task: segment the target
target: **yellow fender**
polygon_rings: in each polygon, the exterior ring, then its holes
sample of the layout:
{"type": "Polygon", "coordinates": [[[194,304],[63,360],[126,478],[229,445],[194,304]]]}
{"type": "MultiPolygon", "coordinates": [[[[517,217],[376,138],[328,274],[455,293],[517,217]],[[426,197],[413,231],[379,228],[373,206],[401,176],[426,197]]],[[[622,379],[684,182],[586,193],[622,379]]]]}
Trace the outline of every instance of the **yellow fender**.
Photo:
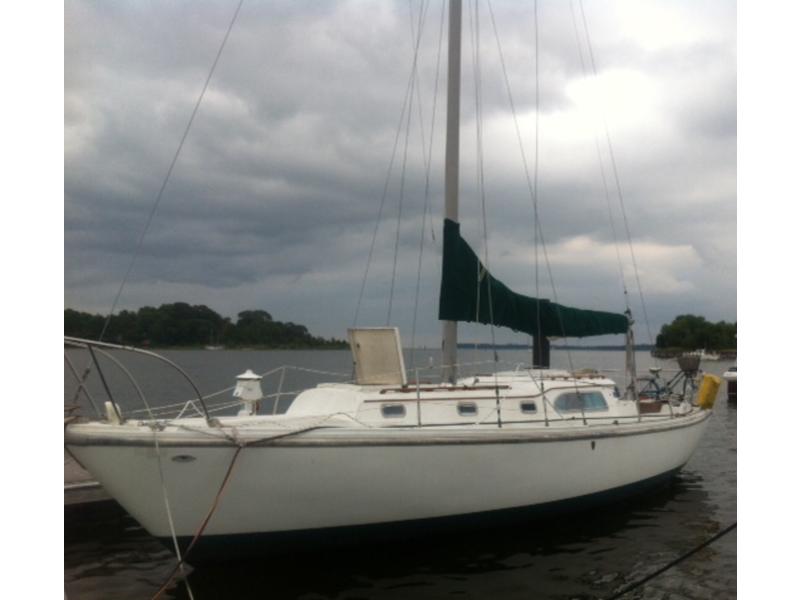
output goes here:
{"type": "Polygon", "coordinates": [[[698,404],[701,408],[710,410],[713,406],[722,380],[717,376],[710,374],[704,374],[702,382],[698,394],[698,404]]]}

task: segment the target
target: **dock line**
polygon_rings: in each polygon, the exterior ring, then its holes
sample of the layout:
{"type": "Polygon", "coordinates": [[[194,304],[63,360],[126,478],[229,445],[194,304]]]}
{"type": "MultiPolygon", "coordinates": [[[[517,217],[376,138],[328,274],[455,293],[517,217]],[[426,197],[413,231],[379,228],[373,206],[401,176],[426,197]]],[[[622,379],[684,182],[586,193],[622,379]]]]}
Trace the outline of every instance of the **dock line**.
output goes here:
{"type": "Polygon", "coordinates": [[[733,523],[704,542],[696,547],[680,556],[661,568],[641,579],[627,586],[620,591],[605,600],[616,600],[664,572],[668,570],[699,551],[722,537],[737,527],[737,521],[733,523]]]}

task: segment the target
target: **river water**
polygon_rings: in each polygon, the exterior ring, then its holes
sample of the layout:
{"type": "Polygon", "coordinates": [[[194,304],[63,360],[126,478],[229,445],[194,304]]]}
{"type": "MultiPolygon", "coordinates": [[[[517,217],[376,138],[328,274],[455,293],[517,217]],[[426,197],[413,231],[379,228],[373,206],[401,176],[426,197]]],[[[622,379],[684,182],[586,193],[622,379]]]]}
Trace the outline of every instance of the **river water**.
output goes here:
{"type": "MultiPolygon", "coordinates": [[[[518,523],[514,526],[397,543],[287,555],[188,569],[188,584],[195,599],[248,598],[360,599],[365,598],[521,598],[578,599],[605,598],[697,545],[736,520],[736,407],[727,403],[723,388],[719,394],[711,422],[696,454],[669,486],[626,502],[556,519],[518,523]]],[[[65,592],[70,599],[150,599],[173,568],[175,557],[113,502],[65,510],[65,592]]],[[[349,351],[196,351],[163,351],[188,372],[205,395],[233,384],[235,375],[249,368],[260,373],[284,365],[300,366],[313,371],[287,371],[280,389],[290,391],[325,381],[349,379],[352,368],[349,351]]],[[[625,597],[644,599],[674,599],[733,598],[736,594],[736,530],[625,597]]],[[[163,405],[192,398],[192,389],[168,370],[137,357],[117,355],[134,374],[152,405],[163,405]]],[[[609,376],[622,383],[623,352],[553,350],[553,367],[606,369],[609,376]]],[[[126,413],[141,407],[141,403],[133,388],[106,359],[100,358],[110,387],[126,413]]],[[[419,349],[405,364],[419,368],[419,379],[431,377],[435,370],[427,368],[439,353],[419,349]]],[[[498,352],[503,368],[530,361],[528,352],[504,350],[498,352]]],[[[460,360],[484,364],[493,357],[486,351],[462,350],[460,360]]],[[[168,589],[164,598],[190,598],[186,585],[180,582],[168,589]]],[[[105,400],[101,383],[94,374],[88,387],[96,403],[105,400]]],[[[281,375],[277,372],[263,381],[264,393],[275,392],[281,375]]],[[[65,402],[71,402],[75,388],[71,373],[65,371],[65,402]]],[[[703,370],[720,375],[730,364],[704,361],[703,370]]],[[[87,358],[81,351],[67,352],[77,370],[84,368],[87,358]]],[[[637,354],[640,372],[656,363],[645,353],[637,354]]],[[[493,365],[480,364],[466,368],[486,373],[493,365]]],[[[91,405],[82,397],[83,415],[92,415],[91,405]]],[[[658,361],[665,371],[676,368],[674,361],[658,361]]],[[[286,395],[277,409],[283,411],[292,398],[286,395]]]]}

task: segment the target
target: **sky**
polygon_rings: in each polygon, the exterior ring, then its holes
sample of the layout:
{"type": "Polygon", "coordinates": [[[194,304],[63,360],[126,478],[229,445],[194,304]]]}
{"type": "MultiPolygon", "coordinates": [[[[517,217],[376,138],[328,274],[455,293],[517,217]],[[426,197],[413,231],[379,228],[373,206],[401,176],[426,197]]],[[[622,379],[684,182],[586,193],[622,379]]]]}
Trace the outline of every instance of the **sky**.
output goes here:
{"type": "MultiPolygon", "coordinates": [[[[244,2],[120,297],[118,309],[180,301],[206,305],[231,318],[244,309],[263,308],[279,320],[305,324],[316,335],[343,338],[354,319],[385,185],[387,190],[359,312],[359,326],[380,326],[388,323],[399,327],[405,344],[438,346],[441,328],[437,318],[444,159],[444,58],[436,81],[442,3],[425,4],[410,121],[402,110],[414,59],[420,8],[419,2],[244,2]],[[415,301],[421,233],[423,247],[419,299],[415,301]],[[431,221],[423,223],[427,181],[431,221]]],[[[736,8],[734,1],[583,1],[597,77],[584,73],[590,57],[577,2],[579,47],[569,1],[539,1],[538,209],[545,247],[536,244],[533,203],[525,171],[532,177],[536,155],[536,32],[532,3],[492,1],[496,39],[488,3],[465,4],[462,50],[461,209],[462,234],[488,263],[494,275],[518,292],[544,296],[572,306],[623,312],[623,279],[636,321],[637,341],[648,342],[678,314],[694,313],[713,321],[737,319],[736,158],[737,115],[736,8]],[[607,130],[626,211],[622,216],[608,152],[607,130]],[[502,67],[506,67],[525,158],[523,162],[502,67]],[[478,177],[482,166],[485,234],[478,177]],[[482,161],[476,149],[479,122],[482,139],[482,161]],[[482,119],[476,119],[476,88],[479,93],[482,119]],[[473,60],[476,45],[480,55],[479,78],[473,60]],[[604,176],[609,185],[611,211],[603,188],[604,176]],[[625,229],[630,230],[636,273],[625,229]]],[[[70,0],[64,7],[64,307],[106,314],[110,308],[238,2],[98,3],[70,0]]],[[[460,340],[490,342],[489,327],[462,325],[460,340]]],[[[497,341],[526,343],[524,334],[496,330],[497,341]]],[[[591,343],[622,343],[622,336],[592,339],[591,343]]]]}

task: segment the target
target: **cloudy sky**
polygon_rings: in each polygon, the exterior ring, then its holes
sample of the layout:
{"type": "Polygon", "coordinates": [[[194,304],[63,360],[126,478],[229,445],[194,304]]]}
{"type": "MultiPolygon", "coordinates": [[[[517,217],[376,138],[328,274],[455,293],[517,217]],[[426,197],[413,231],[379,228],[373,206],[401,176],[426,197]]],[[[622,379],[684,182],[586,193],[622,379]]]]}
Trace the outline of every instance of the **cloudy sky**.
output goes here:
{"type": "MultiPolygon", "coordinates": [[[[343,337],[353,319],[413,62],[419,2],[244,2],[119,303],[122,309],[182,300],[206,304],[229,317],[246,308],[265,308],[277,319],[303,323],[317,335],[343,337]]],[[[620,273],[596,144],[610,132],[652,335],[678,314],[690,312],[715,320],[736,321],[736,4],[729,1],[583,1],[599,76],[584,77],[569,1],[540,0],[539,211],[559,302],[612,311],[624,311],[620,273]]],[[[100,3],[71,0],[65,4],[65,307],[103,313],[108,312],[237,2],[100,3]]],[[[429,141],[442,4],[435,0],[426,5],[417,61],[419,73],[408,135],[402,126],[359,319],[362,326],[386,323],[399,213],[399,248],[391,320],[410,341],[425,190],[424,142],[429,141]],[[406,155],[405,180],[399,175],[406,155]]],[[[532,295],[536,290],[533,212],[487,3],[478,6],[483,148],[489,260],[493,273],[514,289],[532,295]]],[[[533,166],[535,130],[535,44],[532,2],[492,2],[529,167],[533,166]]],[[[443,202],[444,98],[440,92],[431,161],[430,202],[435,221],[425,232],[416,340],[437,345],[441,327],[436,319],[443,202]]],[[[463,54],[461,232],[481,254],[484,250],[477,172],[473,22],[465,2],[463,54]]],[[[612,213],[640,341],[648,340],[618,201],[613,197],[612,213]]],[[[466,326],[461,340],[488,341],[488,328],[466,326]]],[[[541,265],[540,291],[552,299],[550,281],[541,265]]],[[[504,331],[500,341],[524,342],[524,336],[504,331]]],[[[614,183],[604,151],[605,176],[614,183]]]]}

